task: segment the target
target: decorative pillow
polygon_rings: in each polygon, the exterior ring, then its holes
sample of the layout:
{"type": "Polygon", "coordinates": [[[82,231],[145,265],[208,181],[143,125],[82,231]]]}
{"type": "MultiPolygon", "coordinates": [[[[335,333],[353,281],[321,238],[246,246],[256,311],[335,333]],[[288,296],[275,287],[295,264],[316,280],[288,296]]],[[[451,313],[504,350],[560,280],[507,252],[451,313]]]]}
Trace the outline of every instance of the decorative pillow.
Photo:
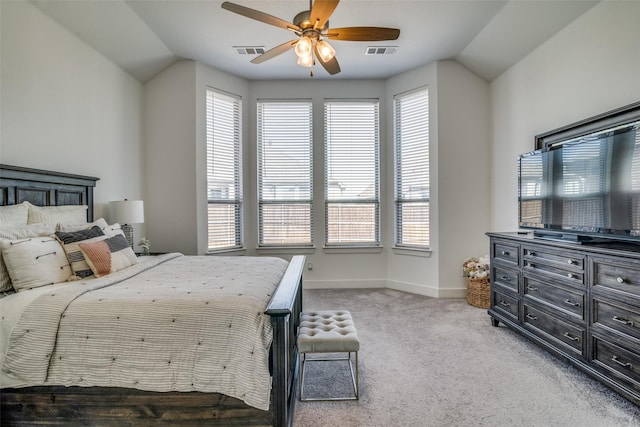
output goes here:
{"type": "Polygon", "coordinates": [[[74,232],[83,230],[91,228],[94,226],[98,226],[103,232],[107,237],[112,237],[118,234],[125,235],[121,228],[120,224],[116,223],[110,225],[102,218],[101,218],[91,223],[69,224],[58,224],[57,228],[59,232],[60,231],[69,232],[74,232]]]}
{"type": "Polygon", "coordinates": [[[93,273],[82,252],[78,244],[93,242],[106,239],[107,238],[98,225],[91,228],[74,232],[55,231],[55,236],[63,246],[65,253],[74,275],[79,279],[91,278],[93,273]]]}
{"type": "Polygon", "coordinates": [[[93,272],[96,277],[101,277],[121,270],[137,263],[138,259],[133,251],[130,247],[125,237],[121,235],[116,236],[92,243],[80,243],[79,246],[93,272]]]}
{"type": "Polygon", "coordinates": [[[27,225],[28,215],[28,205],[24,202],[20,204],[4,206],[0,206],[0,227],[19,226],[27,225]]]}
{"type": "Polygon", "coordinates": [[[28,224],[37,223],[54,224],[52,225],[63,224],[75,224],[82,223],[87,221],[87,205],[46,206],[42,207],[26,202],[28,207],[28,224]]]}
{"type": "Polygon", "coordinates": [[[102,218],[90,223],[84,222],[74,224],[58,224],[57,229],[58,231],[69,232],[75,232],[92,228],[94,226],[98,226],[103,232],[108,227],[108,223],[102,218]]]}
{"type": "Polygon", "coordinates": [[[1,240],[3,258],[10,276],[13,288],[18,291],[66,281],[71,275],[71,270],[64,252],[59,242],[51,237],[35,237],[23,240],[1,240]]]}
{"type": "MultiPolygon", "coordinates": [[[[41,224],[33,224],[31,225],[25,225],[18,227],[0,228],[0,239],[12,240],[16,240],[42,236],[49,236],[54,233],[55,227],[51,225],[41,224]]],[[[0,292],[3,292],[12,290],[11,280],[2,256],[2,248],[0,245],[0,292]]]]}

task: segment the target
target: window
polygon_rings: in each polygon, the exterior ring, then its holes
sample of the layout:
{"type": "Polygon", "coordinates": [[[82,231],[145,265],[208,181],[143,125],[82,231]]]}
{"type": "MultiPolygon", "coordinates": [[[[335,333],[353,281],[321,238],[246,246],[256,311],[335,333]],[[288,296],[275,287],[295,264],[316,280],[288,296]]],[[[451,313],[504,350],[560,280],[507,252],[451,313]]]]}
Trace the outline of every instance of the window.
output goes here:
{"type": "Polygon", "coordinates": [[[395,163],[394,167],[395,181],[395,242],[397,246],[424,249],[429,248],[429,202],[430,198],[429,165],[429,120],[428,89],[423,89],[416,91],[394,96],[394,139],[395,163]]]}
{"type": "Polygon", "coordinates": [[[227,249],[241,247],[242,243],[241,234],[242,202],[241,179],[241,134],[240,130],[241,114],[241,102],[240,98],[217,92],[207,88],[206,107],[207,181],[208,213],[208,250],[214,250],[227,249]]]}
{"type": "Polygon", "coordinates": [[[379,244],[379,163],[378,100],[373,101],[325,101],[325,194],[326,228],[325,240],[327,245],[379,244]]]}
{"type": "Polygon", "coordinates": [[[312,106],[311,101],[258,101],[258,189],[259,246],[268,246],[312,245],[312,106]]]}

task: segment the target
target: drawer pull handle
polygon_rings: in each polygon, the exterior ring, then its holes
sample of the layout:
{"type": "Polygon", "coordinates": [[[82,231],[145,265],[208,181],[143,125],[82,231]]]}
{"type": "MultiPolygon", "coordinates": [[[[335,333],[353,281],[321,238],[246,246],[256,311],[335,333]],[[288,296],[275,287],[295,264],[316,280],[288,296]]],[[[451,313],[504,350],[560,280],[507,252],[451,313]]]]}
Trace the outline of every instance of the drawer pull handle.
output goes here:
{"type": "Polygon", "coordinates": [[[625,279],[622,277],[617,277],[616,280],[619,284],[620,282],[620,284],[625,283],[625,279]]]}
{"type": "Polygon", "coordinates": [[[580,306],[580,303],[572,302],[571,300],[567,299],[563,302],[566,304],[571,305],[576,307],[580,306]]]}
{"type": "Polygon", "coordinates": [[[626,319],[618,316],[615,316],[611,319],[619,323],[621,323],[629,326],[633,326],[634,324],[633,322],[626,319]]]}
{"type": "Polygon", "coordinates": [[[504,275],[500,277],[501,279],[502,280],[507,281],[511,281],[511,278],[508,276],[504,276],[504,275]]]}
{"type": "Polygon", "coordinates": [[[574,277],[575,276],[571,273],[567,273],[567,277],[573,279],[574,277]]]}
{"type": "Polygon", "coordinates": [[[569,265],[573,265],[576,264],[574,260],[568,259],[567,262],[569,265]]]}
{"type": "Polygon", "coordinates": [[[538,317],[530,314],[527,314],[526,317],[531,320],[536,321],[538,320],[538,317]]]}
{"type": "Polygon", "coordinates": [[[562,335],[572,341],[579,341],[579,337],[574,336],[570,334],[567,332],[566,332],[562,335]]]}
{"type": "Polygon", "coordinates": [[[618,357],[614,355],[611,359],[614,362],[626,368],[633,369],[633,365],[630,363],[621,361],[618,357]]]}
{"type": "Polygon", "coordinates": [[[534,268],[534,264],[532,263],[527,263],[527,265],[525,266],[532,268],[534,268]]]}
{"type": "Polygon", "coordinates": [[[510,307],[510,304],[503,300],[501,300],[500,302],[500,306],[501,305],[505,307],[510,307]]]}
{"type": "Polygon", "coordinates": [[[536,252],[531,251],[528,251],[528,255],[533,256],[537,255],[534,253],[536,252]]]}
{"type": "Polygon", "coordinates": [[[535,287],[528,285],[527,288],[528,290],[533,291],[537,291],[540,290],[536,287],[535,287]]]}
{"type": "Polygon", "coordinates": [[[509,252],[507,251],[501,251],[501,255],[505,256],[509,256],[509,252]]]}

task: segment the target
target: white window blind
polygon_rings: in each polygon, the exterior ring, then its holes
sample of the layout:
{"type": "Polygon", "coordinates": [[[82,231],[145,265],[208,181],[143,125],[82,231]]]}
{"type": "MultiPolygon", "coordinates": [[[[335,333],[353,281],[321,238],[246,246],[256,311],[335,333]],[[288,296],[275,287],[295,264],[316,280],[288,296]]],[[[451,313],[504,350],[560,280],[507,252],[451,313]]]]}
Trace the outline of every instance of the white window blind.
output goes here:
{"type": "Polygon", "coordinates": [[[217,92],[207,88],[206,107],[207,182],[208,206],[208,250],[216,250],[240,247],[242,243],[241,230],[242,193],[241,188],[241,102],[240,98],[217,92]]]}
{"type": "Polygon", "coordinates": [[[430,192],[429,169],[429,108],[428,89],[422,89],[417,91],[394,96],[394,139],[395,163],[394,167],[395,183],[395,229],[396,246],[405,247],[425,248],[429,247],[429,214],[430,192]]]}
{"type": "Polygon", "coordinates": [[[258,176],[259,246],[312,245],[312,105],[310,100],[300,101],[258,101],[258,176]]]}
{"type": "Polygon", "coordinates": [[[325,238],[327,245],[344,245],[379,244],[379,127],[378,100],[371,101],[326,101],[324,106],[325,120],[325,194],[326,228],[325,238]]]}

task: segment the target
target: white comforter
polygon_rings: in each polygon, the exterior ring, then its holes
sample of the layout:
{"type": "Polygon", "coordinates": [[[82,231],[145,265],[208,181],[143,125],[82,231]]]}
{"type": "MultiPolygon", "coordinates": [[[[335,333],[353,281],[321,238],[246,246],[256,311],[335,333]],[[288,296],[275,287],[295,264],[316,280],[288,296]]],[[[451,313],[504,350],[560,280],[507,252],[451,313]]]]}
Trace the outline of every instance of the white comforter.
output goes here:
{"type": "Polygon", "coordinates": [[[279,258],[249,257],[195,257],[170,254],[147,259],[127,269],[103,278],[54,285],[22,292],[0,299],[0,338],[1,388],[35,385],[117,386],[154,391],[192,391],[215,392],[238,398],[259,409],[268,410],[270,397],[269,350],[272,339],[271,323],[264,311],[287,266],[287,262],[279,258]]]}

